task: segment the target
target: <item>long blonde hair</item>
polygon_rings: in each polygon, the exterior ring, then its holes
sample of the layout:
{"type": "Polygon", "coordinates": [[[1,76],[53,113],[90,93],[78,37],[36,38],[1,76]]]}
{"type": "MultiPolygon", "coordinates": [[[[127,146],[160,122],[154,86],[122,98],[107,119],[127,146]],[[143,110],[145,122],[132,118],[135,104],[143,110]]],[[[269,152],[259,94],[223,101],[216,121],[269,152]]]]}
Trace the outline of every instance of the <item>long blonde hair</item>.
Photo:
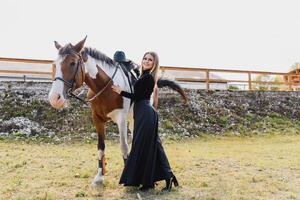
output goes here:
{"type": "MultiPolygon", "coordinates": [[[[146,52],[143,57],[144,60],[144,58],[147,54],[151,55],[154,59],[153,64],[153,66],[150,72],[150,73],[154,79],[155,81],[155,85],[156,83],[158,78],[159,62],[159,58],[156,52],[151,51],[147,52],[146,52]]],[[[141,62],[141,70],[143,70],[143,66],[141,62]]],[[[142,76],[142,73],[141,74],[142,76]]]]}

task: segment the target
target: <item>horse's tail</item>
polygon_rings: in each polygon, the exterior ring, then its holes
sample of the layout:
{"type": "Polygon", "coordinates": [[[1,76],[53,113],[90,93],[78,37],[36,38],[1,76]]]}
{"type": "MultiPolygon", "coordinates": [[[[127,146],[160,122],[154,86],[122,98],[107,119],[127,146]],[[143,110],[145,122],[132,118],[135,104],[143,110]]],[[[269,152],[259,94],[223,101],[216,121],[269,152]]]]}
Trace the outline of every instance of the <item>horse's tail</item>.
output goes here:
{"type": "Polygon", "coordinates": [[[166,86],[176,91],[180,94],[184,101],[184,103],[187,103],[188,101],[187,97],[184,91],[181,87],[180,85],[175,82],[168,79],[159,78],[157,82],[158,89],[159,88],[166,87],[166,86]]]}

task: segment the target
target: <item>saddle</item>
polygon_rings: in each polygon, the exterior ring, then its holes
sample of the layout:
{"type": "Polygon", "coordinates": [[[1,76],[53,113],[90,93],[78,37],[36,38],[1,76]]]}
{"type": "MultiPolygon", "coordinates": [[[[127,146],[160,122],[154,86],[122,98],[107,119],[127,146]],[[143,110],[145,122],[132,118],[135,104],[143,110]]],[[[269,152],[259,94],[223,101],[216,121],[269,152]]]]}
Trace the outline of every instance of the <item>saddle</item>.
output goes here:
{"type": "MultiPolygon", "coordinates": [[[[133,87],[135,83],[138,79],[138,74],[135,70],[136,75],[131,71],[132,67],[131,63],[119,63],[120,68],[121,68],[128,80],[130,86],[130,90],[132,94],[133,92],[133,87]]],[[[130,104],[131,106],[133,102],[132,99],[130,104]]]]}

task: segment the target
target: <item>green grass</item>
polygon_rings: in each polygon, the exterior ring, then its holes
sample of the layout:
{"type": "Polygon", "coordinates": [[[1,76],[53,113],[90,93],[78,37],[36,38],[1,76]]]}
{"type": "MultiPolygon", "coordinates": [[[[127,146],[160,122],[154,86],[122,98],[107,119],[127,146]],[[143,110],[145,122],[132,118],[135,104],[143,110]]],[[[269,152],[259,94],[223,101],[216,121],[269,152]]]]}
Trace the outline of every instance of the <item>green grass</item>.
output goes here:
{"type": "Polygon", "coordinates": [[[97,158],[96,144],[79,143],[57,144],[43,144],[6,141],[0,139],[0,199],[36,199],[126,199],[174,199],[300,199],[300,135],[271,135],[267,136],[241,137],[218,137],[208,136],[195,139],[177,140],[164,140],[164,146],[172,166],[181,186],[168,193],[159,192],[164,185],[162,181],[155,189],[145,193],[141,193],[135,188],[126,188],[117,184],[123,167],[119,144],[113,141],[107,141],[106,155],[108,160],[108,173],[105,178],[105,184],[98,189],[91,188],[90,184],[97,170],[97,158]]]}

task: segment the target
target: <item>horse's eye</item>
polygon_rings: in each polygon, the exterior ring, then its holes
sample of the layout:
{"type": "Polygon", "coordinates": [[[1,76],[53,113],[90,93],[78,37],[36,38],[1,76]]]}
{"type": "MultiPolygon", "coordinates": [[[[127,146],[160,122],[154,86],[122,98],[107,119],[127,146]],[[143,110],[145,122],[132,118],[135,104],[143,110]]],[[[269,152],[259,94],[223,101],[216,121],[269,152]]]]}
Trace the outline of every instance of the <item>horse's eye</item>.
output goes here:
{"type": "Polygon", "coordinates": [[[70,65],[71,66],[75,66],[75,62],[71,62],[70,65]]]}

